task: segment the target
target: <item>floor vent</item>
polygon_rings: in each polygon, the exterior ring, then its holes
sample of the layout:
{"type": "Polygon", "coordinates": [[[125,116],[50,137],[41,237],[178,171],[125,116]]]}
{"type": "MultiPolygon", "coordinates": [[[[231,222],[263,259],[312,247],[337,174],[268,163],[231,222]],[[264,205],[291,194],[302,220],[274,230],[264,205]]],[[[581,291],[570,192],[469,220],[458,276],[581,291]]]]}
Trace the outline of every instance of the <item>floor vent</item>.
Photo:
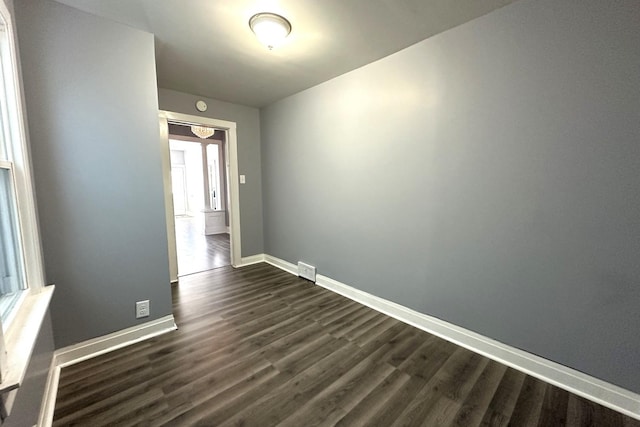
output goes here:
{"type": "Polygon", "coordinates": [[[311,281],[315,283],[316,279],[316,269],[315,267],[308,264],[302,262],[298,262],[298,276],[311,281]]]}

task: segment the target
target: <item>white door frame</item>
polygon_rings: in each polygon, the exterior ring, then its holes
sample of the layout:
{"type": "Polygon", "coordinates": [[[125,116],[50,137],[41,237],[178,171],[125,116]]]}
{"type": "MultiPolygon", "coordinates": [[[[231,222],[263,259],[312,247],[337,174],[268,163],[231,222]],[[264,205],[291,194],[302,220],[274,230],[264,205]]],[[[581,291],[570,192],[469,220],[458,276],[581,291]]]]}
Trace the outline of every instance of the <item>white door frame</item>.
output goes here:
{"type": "Polygon", "coordinates": [[[190,125],[204,125],[227,131],[228,160],[230,165],[229,189],[230,199],[230,206],[226,206],[229,213],[230,229],[231,263],[233,267],[237,267],[242,263],[241,252],[241,236],[239,190],[239,177],[236,122],[227,121],[169,111],[159,110],[161,143],[163,155],[163,179],[165,186],[165,203],[167,222],[167,230],[173,237],[169,236],[169,253],[170,273],[172,282],[177,281],[177,256],[175,236],[175,227],[171,188],[171,171],[169,158],[170,154],[168,132],[168,122],[190,125]]]}

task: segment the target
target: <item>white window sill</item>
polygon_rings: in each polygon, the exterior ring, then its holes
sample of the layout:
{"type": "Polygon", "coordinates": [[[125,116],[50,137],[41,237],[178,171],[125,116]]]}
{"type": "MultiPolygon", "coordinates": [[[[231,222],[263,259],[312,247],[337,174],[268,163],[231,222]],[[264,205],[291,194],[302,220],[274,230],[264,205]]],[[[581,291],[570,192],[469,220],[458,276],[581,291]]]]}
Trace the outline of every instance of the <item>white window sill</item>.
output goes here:
{"type": "Polygon", "coordinates": [[[54,291],[54,286],[50,285],[37,290],[31,290],[22,303],[5,336],[5,343],[7,351],[7,375],[0,384],[0,394],[7,393],[20,387],[24,379],[35,344],[54,291]]]}

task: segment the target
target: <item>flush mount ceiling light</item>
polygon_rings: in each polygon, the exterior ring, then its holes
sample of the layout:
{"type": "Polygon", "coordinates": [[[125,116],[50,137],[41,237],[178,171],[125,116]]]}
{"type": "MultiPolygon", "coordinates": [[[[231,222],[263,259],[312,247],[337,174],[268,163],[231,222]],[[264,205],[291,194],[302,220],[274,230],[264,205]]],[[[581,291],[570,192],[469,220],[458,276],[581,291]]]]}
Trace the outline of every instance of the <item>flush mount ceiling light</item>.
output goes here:
{"type": "Polygon", "coordinates": [[[291,24],[287,19],[277,14],[264,12],[266,13],[259,13],[252,16],[249,21],[249,25],[252,30],[260,42],[267,46],[270,50],[281,43],[291,32],[291,24]]]}
{"type": "Polygon", "coordinates": [[[206,139],[210,137],[215,134],[215,129],[210,127],[198,126],[192,125],[191,128],[192,133],[193,133],[200,138],[205,139],[206,139]]]}

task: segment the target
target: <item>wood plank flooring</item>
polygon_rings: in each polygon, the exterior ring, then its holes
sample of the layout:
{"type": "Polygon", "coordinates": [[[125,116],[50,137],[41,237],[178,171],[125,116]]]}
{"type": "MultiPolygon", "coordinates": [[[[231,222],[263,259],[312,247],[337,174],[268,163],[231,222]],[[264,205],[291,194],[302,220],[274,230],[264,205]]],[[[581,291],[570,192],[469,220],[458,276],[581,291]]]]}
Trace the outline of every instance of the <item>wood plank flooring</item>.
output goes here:
{"type": "Polygon", "coordinates": [[[179,216],[175,218],[176,241],[178,264],[178,273],[179,277],[229,265],[231,264],[230,253],[230,241],[229,234],[204,235],[201,231],[197,229],[195,218],[183,216],[179,216]]]}
{"type": "Polygon", "coordinates": [[[54,426],[82,425],[93,426],[113,425],[286,426],[601,426],[640,426],[639,422],[550,385],[398,321],[268,265],[260,264],[235,270],[225,267],[181,278],[173,293],[174,313],[180,330],[62,369],[54,418],[54,426]]]}

